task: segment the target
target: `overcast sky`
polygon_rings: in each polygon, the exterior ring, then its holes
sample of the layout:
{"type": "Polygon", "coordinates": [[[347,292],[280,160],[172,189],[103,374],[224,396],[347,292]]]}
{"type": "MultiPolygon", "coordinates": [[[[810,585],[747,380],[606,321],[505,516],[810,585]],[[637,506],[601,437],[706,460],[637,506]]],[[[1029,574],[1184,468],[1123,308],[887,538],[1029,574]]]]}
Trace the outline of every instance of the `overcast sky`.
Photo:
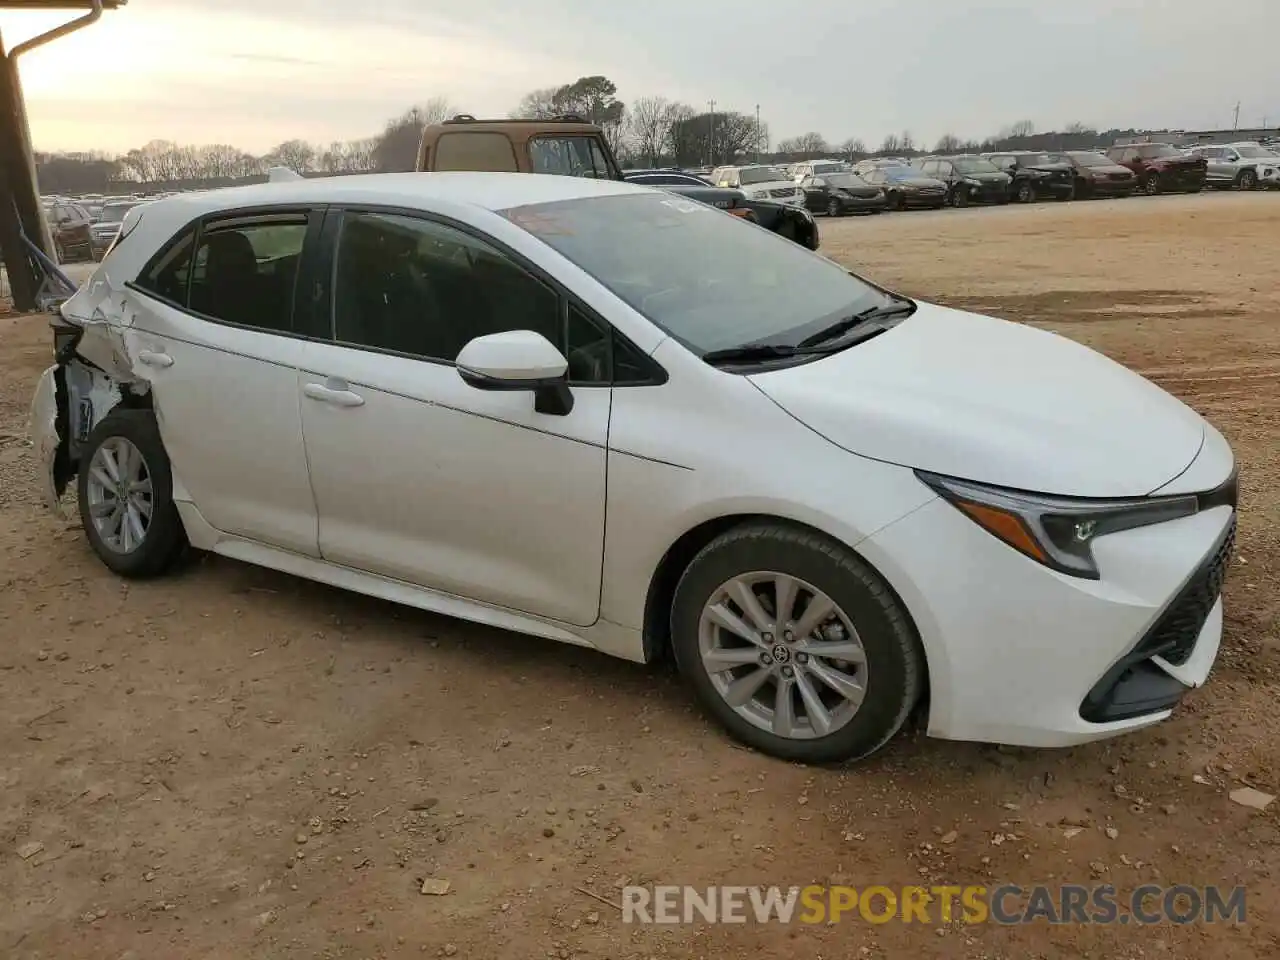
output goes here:
{"type": "MultiPolygon", "coordinates": [[[[259,153],[293,136],[322,142],[374,135],[388,116],[440,94],[471,114],[505,116],[526,91],[601,72],[616,82],[621,100],[656,95],[750,113],[758,104],[775,140],[816,129],[835,143],[855,135],[874,145],[887,133],[910,130],[918,141],[932,143],[941,133],[982,136],[1023,118],[1046,130],[1077,121],[1100,127],[1229,127],[1238,100],[1241,126],[1280,124],[1280,3],[1275,0],[1063,0],[851,0],[839,3],[793,0],[609,3],[598,0],[470,0],[450,4],[430,0],[134,0],[94,26],[23,58],[23,72],[36,148],[125,150],[155,138],[190,143],[227,142],[259,153]]],[[[0,28],[9,47],[51,22],[48,15],[0,12],[0,28]]]]}

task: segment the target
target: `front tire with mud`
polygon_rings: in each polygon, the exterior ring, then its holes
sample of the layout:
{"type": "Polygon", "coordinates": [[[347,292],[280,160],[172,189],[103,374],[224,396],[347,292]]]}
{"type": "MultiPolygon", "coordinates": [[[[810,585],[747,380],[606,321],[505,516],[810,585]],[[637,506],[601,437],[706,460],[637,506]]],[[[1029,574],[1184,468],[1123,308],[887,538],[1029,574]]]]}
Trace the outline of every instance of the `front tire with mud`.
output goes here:
{"type": "Polygon", "coordinates": [[[187,547],[186,534],[173,499],[171,467],[152,411],[144,409],[116,408],[93,429],[85,446],[79,469],[78,497],[81,522],[92,549],[109,569],[126,578],[145,578],[157,576],[177,566],[187,547]]]}
{"type": "Polygon", "coordinates": [[[677,665],[706,711],[740,741],[774,757],[807,763],[827,763],[860,759],[879,749],[897,733],[919,699],[925,682],[925,664],[919,641],[905,609],[881,577],[849,549],[816,532],[776,522],[754,522],[730,529],[703,548],[687,567],[676,589],[671,618],[672,645],[677,665]]]}

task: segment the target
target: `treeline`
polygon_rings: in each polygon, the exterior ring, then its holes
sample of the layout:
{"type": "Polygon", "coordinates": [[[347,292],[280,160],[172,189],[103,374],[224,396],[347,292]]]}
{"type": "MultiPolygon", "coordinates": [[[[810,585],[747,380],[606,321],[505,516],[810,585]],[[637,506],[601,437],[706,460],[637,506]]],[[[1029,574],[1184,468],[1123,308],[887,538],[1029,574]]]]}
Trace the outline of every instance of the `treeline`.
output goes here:
{"type": "MultiPolygon", "coordinates": [[[[769,163],[840,154],[855,159],[868,156],[1015,149],[1041,150],[1086,149],[1109,144],[1116,138],[1139,135],[1135,130],[1096,131],[1076,122],[1055,132],[1039,132],[1026,120],[979,141],[946,134],[930,146],[916,142],[909,131],[887,136],[876,146],[854,137],[834,142],[815,131],[772,144],[767,124],[752,113],[701,108],[659,96],[641,97],[628,104],[618,98],[616,84],[599,75],[532,91],[509,113],[514,117],[546,117],[575,114],[600,125],[625,165],[715,165],[760,159],[769,163]]],[[[264,180],[268,168],[279,165],[310,175],[408,171],[414,168],[421,128],[462,112],[447,99],[440,96],[389,119],[378,136],[319,145],[298,139],[285,140],[261,156],[228,144],[184,145],[157,139],[114,158],[104,153],[37,153],[37,171],[42,194],[126,193],[144,187],[155,190],[215,187],[264,180]]]]}

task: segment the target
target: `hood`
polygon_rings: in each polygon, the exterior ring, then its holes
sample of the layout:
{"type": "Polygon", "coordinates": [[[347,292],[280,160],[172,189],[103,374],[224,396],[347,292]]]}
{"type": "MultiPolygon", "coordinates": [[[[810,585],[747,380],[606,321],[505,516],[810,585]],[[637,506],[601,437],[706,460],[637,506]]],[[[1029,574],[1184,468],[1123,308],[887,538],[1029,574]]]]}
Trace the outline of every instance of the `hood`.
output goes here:
{"type": "Polygon", "coordinates": [[[801,190],[797,182],[784,180],[778,181],[768,181],[741,185],[740,189],[748,194],[761,191],[771,192],[777,190],[784,191],[789,195],[801,190]]]}
{"type": "Polygon", "coordinates": [[[879,336],[815,362],[751,375],[752,382],[788,413],[836,445],[863,456],[961,478],[1035,492],[1072,496],[1122,497],[1147,495],[1181,473],[1198,454],[1204,438],[1204,421],[1195,412],[1157,386],[1101,354],[1062,337],[1024,325],[921,303],[916,313],[879,336]]]}
{"type": "Polygon", "coordinates": [[[1057,173],[1070,173],[1073,169],[1070,164],[1064,163],[1046,163],[1044,164],[1029,165],[1023,168],[1024,169],[1052,174],[1057,173]]]}
{"type": "Polygon", "coordinates": [[[1008,183],[1012,179],[1009,173],[998,171],[986,172],[966,173],[958,172],[958,176],[962,179],[974,180],[985,183],[998,182],[1008,183]]]}
{"type": "Polygon", "coordinates": [[[1134,176],[1133,172],[1130,168],[1117,164],[1113,163],[1108,165],[1100,165],[1090,166],[1082,168],[1085,172],[1092,174],[1099,174],[1109,176],[1118,174],[1126,176],[1134,176]]]}
{"type": "Polygon", "coordinates": [[[873,185],[868,185],[864,186],[844,186],[835,188],[836,190],[857,198],[871,198],[880,195],[882,192],[881,188],[873,185]]]}

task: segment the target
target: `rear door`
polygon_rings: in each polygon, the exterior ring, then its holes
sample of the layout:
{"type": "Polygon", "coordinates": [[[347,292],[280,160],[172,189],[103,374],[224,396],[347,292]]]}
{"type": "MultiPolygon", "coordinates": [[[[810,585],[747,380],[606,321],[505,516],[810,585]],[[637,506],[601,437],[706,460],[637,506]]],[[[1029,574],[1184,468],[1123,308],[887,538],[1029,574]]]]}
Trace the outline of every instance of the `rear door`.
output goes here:
{"type": "Polygon", "coordinates": [[[210,218],[179,235],[130,286],[137,304],[133,324],[124,331],[130,356],[147,371],[162,439],[173,466],[176,499],[189,501],[215,530],[307,555],[318,556],[316,513],[302,440],[297,381],[310,307],[302,259],[308,235],[317,236],[320,213],[301,208],[249,215],[210,218]]]}

